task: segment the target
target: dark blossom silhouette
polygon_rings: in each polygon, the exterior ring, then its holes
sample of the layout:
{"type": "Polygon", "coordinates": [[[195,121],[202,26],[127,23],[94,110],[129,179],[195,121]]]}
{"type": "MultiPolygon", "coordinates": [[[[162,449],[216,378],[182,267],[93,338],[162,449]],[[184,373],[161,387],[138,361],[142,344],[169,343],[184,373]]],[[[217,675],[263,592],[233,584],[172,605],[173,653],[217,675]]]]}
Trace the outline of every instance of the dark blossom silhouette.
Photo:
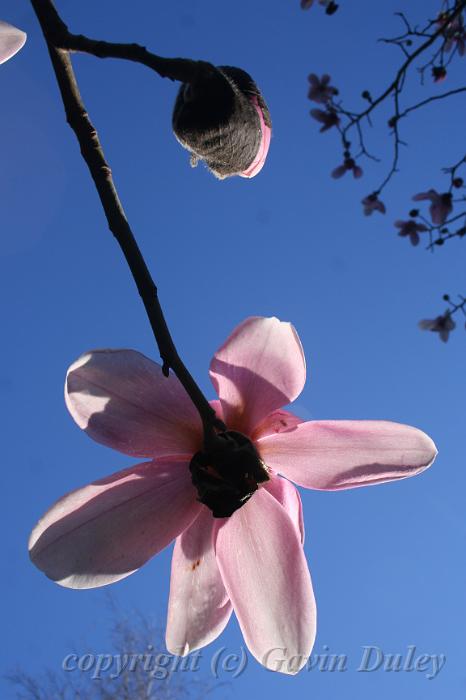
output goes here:
{"type": "Polygon", "coordinates": [[[395,221],[395,226],[400,229],[398,235],[402,237],[409,237],[410,241],[413,246],[417,246],[420,240],[419,235],[420,232],[428,232],[428,227],[423,224],[419,223],[413,219],[407,220],[399,220],[395,221]]]}
{"type": "Polygon", "coordinates": [[[338,94],[338,90],[334,86],[330,85],[331,76],[324,73],[320,79],[316,74],[312,73],[307,77],[310,84],[308,95],[309,99],[318,103],[325,104],[329,102],[332,98],[338,94]]]}
{"type": "Polygon", "coordinates": [[[331,128],[340,124],[340,119],[338,115],[334,109],[329,108],[325,111],[318,109],[312,109],[310,112],[311,116],[318,121],[323,125],[320,129],[320,132],[324,132],[331,128]]]}
{"type": "Polygon", "coordinates": [[[363,209],[365,216],[370,216],[374,211],[378,211],[383,214],[387,213],[385,205],[378,197],[377,193],[372,193],[362,199],[363,209]]]}
{"type": "Polygon", "coordinates": [[[426,192],[416,194],[413,198],[414,201],[418,201],[429,200],[431,203],[429,209],[432,221],[435,225],[443,225],[453,208],[451,191],[440,194],[432,188],[426,192]]]}
{"type": "Polygon", "coordinates": [[[439,333],[439,337],[444,342],[448,342],[449,334],[456,326],[456,324],[451,317],[451,313],[448,309],[443,315],[438,316],[434,319],[427,319],[419,321],[419,329],[426,330],[439,333]]]}
{"type": "Polygon", "coordinates": [[[343,176],[347,171],[352,171],[354,178],[359,178],[363,175],[363,171],[361,167],[357,165],[353,158],[349,157],[345,157],[344,162],[333,170],[331,174],[333,178],[337,179],[343,176]]]}
{"type": "Polygon", "coordinates": [[[438,226],[442,226],[445,222],[449,214],[451,214],[453,208],[451,192],[444,192],[440,195],[435,189],[431,189],[426,192],[420,192],[413,197],[413,201],[417,202],[421,202],[426,199],[430,201],[429,211],[432,222],[438,226]]]}
{"type": "Polygon", "coordinates": [[[444,52],[449,53],[452,49],[456,48],[460,56],[464,56],[466,51],[466,30],[464,26],[464,22],[463,15],[459,15],[447,25],[443,33],[446,40],[444,46],[444,52]]]}

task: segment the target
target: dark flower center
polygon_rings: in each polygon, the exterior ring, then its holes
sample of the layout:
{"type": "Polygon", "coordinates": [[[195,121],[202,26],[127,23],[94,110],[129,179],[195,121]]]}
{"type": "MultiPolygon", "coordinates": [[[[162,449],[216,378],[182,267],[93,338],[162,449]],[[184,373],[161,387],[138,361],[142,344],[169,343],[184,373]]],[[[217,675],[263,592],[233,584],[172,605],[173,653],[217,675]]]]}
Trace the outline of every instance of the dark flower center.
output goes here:
{"type": "Polygon", "coordinates": [[[268,470],[251,441],[242,433],[235,431],[225,431],[217,435],[214,446],[208,449],[196,453],[192,458],[190,465],[192,481],[198,492],[198,500],[207,506],[217,518],[229,517],[238,509],[245,504],[257,489],[259,484],[269,480],[268,470]]]}

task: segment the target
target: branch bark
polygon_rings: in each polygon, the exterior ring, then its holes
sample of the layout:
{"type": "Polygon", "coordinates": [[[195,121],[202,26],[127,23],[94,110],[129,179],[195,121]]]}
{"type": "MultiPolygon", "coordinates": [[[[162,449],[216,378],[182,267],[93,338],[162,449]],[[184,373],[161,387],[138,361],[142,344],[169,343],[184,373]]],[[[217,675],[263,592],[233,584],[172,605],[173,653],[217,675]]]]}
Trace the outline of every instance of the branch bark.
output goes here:
{"type": "MultiPolygon", "coordinates": [[[[189,395],[202,420],[205,440],[215,438],[215,428],[225,431],[225,426],[218,418],[179,356],[167,325],[158,297],[157,289],[145,262],[127,219],[112,178],[112,172],[105,158],[97,132],[90,120],[84,105],[74,73],[68,50],[58,47],[54,41],[66,28],[51,0],[30,0],[41,26],[47,45],[65,110],[67,121],[74,132],[79,143],[82,155],[88,167],[96,188],[110,229],[121,249],[128,265],[144,305],[162,360],[164,373],[167,377],[171,368],[189,395]]],[[[175,58],[171,73],[165,71],[166,75],[174,79],[185,79],[175,72],[181,60],[185,65],[197,63],[175,58]]]]}
{"type": "Polygon", "coordinates": [[[31,1],[37,13],[36,5],[43,6],[40,11],[46,14],[45,20],[47,27],[47,39],[55,48],[75,52],[87,53],[99,58],[112,58],[123,59],[139,63],[155,71],[160,77],[182,82],[195,82],[198,78],[200,73],[213,67],[207,62],[181,58],[167,58],[158,56],[148,51],[145,47],[135,43],[117,43],[91,39],[83,35],[72,34],[58,13],[52,2],[43,3],[31,1]]]}

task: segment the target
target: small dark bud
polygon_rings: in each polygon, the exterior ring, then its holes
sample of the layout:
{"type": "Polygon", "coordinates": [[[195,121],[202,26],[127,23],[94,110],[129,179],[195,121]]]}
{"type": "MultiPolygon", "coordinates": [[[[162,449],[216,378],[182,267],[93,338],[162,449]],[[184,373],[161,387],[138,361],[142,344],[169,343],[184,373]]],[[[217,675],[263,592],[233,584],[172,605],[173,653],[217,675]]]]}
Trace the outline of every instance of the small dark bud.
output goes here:
{"type": "Polygon", "coordinates": [[[434,241],[434,243],[435,245],[440,246],[444,244],[444,239],[440,238],[434,241]]]}
{"type": "Polygon", "coordinates": [[[370,102],[372,102],[372,98],[371,95],[368,90],[364,90],[362,93],[362,98],[370,102]]]}
{"type": "Polygon", "coordinates": [[[343,156],[344,160],[348,160],[351,156],[350,152],[349,150],[345,150],[343,154],[343,156]]]}
{"type": "Polygon", "coordinates": [[[434,66],[432,69],[432,76],[434,80],[434,82],[439,82],[445,79],[447,72],[446,68],[443,66],[434,66]]]}
{"type": "Polygon", "coordinates": [[[396,116],[392,116],[388,121],[388,124],[389,128],[393,128],[396,126],[397,120],[396,116]]]}
{"type": "Polygon", "coordinates": [[[339,6],[335,2],[331,1],[327,6],[325,11],[328,16],[332,15],[337,11],[339,6]]]}
{"type": "Polygon", "coordinates": [[[452,182],[453,187],[457,188],[461,188],[463,186],[464,182],[462,178],[460,177],[455,177],[452,182]]]}
{"type": "Polygon", "coordinates": [[[419,210],[417,209],[413,209],[409,211],[409,216],[413,218],[417,217],[419,214],[419,210]]]}
{"type": "Polygon", "coordinates": [[[450,298],[449,294],[444,294],[442,298],[444,298],[442,299],[447,302],[451,299],[450,298]]]}

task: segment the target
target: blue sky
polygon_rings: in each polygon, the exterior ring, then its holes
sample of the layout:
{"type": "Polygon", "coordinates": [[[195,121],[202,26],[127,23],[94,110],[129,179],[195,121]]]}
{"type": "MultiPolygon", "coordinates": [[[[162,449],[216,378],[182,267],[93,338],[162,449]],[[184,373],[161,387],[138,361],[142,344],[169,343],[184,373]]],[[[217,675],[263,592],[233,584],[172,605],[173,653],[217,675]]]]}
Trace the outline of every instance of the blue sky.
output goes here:
{"type": "MultiPolygon", "coordinates": [[[[436,106],[405,125],[402,170],[386,192],[387,214],[363,218],[360,201],[382,177],[380,166],[368,162],[363,180],[332,181],[328,174],[342,159],[333,133],[319,134],[306,97],[308,72],[329,72],[344,97],[356,104],[360,91],[384,86],[400,59],[394,48],[376,45],[376,37],[399,30],[393,12],[403,8],[400,1],[345,3],[334,17],[326,17],[319,6],[302,13],[298,1],[221,4],[212,0],[135,1],[130,5],[102,0],[97,5],[60,0],[56,3],[73,31],[111,40],[137,41],[160,55],[198,58],[242,67],[253,75],[268,101],[275,131],[266,168],[253,180],[216,181],[203,167],[191,170],[188,156],[172,136],[170,124],[176,86],[138,65],[77,55],[73,60],[86,105],[101,137],[123,204],[155,279],[179,351],[208,397],[214,398],[207,371],[212,354],[238,322],[251,315],[274,315],[294,323],[304,344],[309,379],[293,410],[305,418],[388,419],[419,426],[433,437],[440,451],[434,466],[422,476],[397,483],[338,493],[302,492],[307,538],[305,546],[318,600],[318,634],[314,653],[347,654],[346,672],[303,672],[292,678],[266,672],[251,657],[245,672],[226,687],[213,687],[212,697],[248,696],[259,691],[275,699],[290,691],[297,698],[414,698],[463,697],[466,684],[464,665],[465,522],[464,517],[464,333],[457,329],[447,345],[417,328],[417,320],[442,310],[441,294],[465,291],[461,243],[455,240],[433,255],[397,236],[392,221],[406,217],[414,193],[445,184],[439,170],[460,158],[466,106],[460,99],[445,110],[436,106]],[[366,645],[405,655],[413,644],[417,654],[445,654],[446,665],[432,681],[421,672],[356,672],[366,645]]],[[[134,285],[106,225],[98,199],[65,119],[45,47],[29,3],[3,0],[1,17],[28,32],[26,48],[1,68],[2,198],[1,286],[3,339],[0,384],[2,391],[4,573],[2,579],[3,673],[18,663],[33,673],[47,667],[58,669],[64,656],[76,648],[108,652],[109,617],[105,591],[68,591],[52,583],[30,564],[26,550],[29,532],[46,508],[63,493],[131,464],[131,459],[91,442],[74,424],[63,403],[63,382],[67,367],[85,350],[102,347],[134,347],[155,359],[159,356],[134,285]]],[[[167,549],[134,575],[112,587],[122,610],[137,609],[165,624],[171,551],[167,549]]],[[[245,644],[233,620],[220,638],[202,652],[201,673],[209,678],[210,658],[221,646],[237,654],[245,644]]],[[[389,153],[385,129],[389,109],[370,134],[371,147],[382,157],[389,153]]],[[[437,11],[438,2],[414,0],[409,11],[414,20],[437,11]]],[[[2,698],[12,691],[1,680],[2,698]]]]}

